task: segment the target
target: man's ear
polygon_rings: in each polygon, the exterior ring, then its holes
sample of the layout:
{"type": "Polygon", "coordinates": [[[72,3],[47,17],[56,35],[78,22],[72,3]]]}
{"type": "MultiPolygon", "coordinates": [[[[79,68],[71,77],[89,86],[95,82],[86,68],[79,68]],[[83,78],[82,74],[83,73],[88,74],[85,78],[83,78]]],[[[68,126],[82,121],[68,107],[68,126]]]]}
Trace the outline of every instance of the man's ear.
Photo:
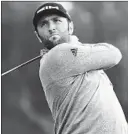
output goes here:
{"type": "Polygon", "coordinates": [[[70,22],[69,23],[69,34],[72,35],[74,30],[74,25],[72,21],[70,22]]]}
{"type": "Polygon", "coordinates": [[[37,34],[37,31],[34,31],[34,34],[35,32],[37,39],[38,37],[39,42],[42,43],[41,37],[40,39],[38,32],[37,34]]]}

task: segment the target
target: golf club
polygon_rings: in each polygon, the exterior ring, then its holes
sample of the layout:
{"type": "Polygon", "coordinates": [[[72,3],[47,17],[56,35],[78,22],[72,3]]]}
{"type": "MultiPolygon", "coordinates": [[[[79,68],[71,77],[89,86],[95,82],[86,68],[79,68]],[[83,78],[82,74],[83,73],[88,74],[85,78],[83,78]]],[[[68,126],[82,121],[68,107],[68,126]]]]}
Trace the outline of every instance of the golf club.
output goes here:
{"type": "Polygon", "coordinates": [[[30,63],[42,57],[43,56],[40,55],[36,56],[36,57],[29,60],[11,69],[1,74],[1,76],[6,76],[4,75],[8,74],[13,71],[20,68],[21,67],[22,67],[28,64],[29,63],[30,63]]]}

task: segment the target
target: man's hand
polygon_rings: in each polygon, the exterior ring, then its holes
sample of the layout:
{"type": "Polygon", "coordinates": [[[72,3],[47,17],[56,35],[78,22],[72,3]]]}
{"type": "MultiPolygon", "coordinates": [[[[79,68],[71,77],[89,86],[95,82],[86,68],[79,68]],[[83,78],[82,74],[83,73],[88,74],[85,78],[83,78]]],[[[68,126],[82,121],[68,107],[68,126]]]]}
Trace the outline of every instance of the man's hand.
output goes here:
{"type": "Polygon", "coordinates": [[[45,48],[46,49],[42,49],[40,50],[40,54],[43,58],[43,55],[47,53],[49,50],[45,48]]]}

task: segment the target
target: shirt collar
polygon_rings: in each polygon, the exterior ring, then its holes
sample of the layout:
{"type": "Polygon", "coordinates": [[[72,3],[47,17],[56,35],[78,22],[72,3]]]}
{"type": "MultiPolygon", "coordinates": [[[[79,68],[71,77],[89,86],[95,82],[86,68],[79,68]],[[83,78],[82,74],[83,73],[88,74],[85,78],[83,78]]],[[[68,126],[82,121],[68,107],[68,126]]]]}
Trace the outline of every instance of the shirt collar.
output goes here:
{"type": "Polygon", "coordinates": [[[69,45],[70,43],[73,44],[74,43],[78,43],[79,41],[78,37],[74,35],[71,35],[69,45]]]}
{"type": "MultiPolygon", "coordinates": [[[[69,44],[76,44],[80,43],[78,37],[74,35],[71,35],[70,38],[69,44]]],[[[45,54],[49,51],[47,48],[42,49],[40,50],[40,54],[43,56],[45,54]]]]}

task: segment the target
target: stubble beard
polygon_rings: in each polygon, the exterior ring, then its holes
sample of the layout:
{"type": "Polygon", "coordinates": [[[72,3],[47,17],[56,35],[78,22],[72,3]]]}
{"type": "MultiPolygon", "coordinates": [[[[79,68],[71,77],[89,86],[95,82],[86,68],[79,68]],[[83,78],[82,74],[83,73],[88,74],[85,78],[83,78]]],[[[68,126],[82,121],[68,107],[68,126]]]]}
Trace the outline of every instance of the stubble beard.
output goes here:
{"type": "Polygon", "coordinates": [[[54,39],[54,38],[51,40],[47,39],[49,40],[43,39],[43,43],[46,48],[50,50],[51,49],[56,46],[63,43],[68,43],[70,39],[69,38],[71,37],[67,36],[63,36],[65,37],[62,37],[58,39],[54,39]]]}

